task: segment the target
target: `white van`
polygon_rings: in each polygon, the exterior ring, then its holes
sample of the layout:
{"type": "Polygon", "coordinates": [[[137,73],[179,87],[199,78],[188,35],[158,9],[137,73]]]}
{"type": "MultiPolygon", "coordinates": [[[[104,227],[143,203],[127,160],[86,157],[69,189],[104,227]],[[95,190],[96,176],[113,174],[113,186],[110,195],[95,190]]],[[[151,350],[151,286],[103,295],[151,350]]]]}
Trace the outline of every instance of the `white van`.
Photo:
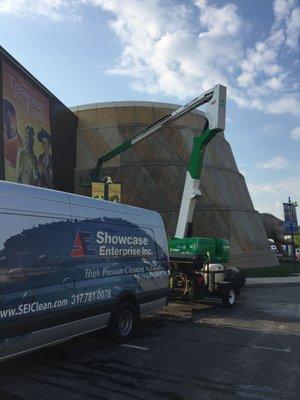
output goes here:
{"type": "Polygon", "coordinates": [[[168,254],[166,236],[161,216],[155,212],[134,207],[46,189],[0,181],[0,361],[14,356],[68,339],[101,328],[108,327],[112,339],[122,343],[135,333],[139,316],[160,309],[166,305],[168,294],[168,254]]]}

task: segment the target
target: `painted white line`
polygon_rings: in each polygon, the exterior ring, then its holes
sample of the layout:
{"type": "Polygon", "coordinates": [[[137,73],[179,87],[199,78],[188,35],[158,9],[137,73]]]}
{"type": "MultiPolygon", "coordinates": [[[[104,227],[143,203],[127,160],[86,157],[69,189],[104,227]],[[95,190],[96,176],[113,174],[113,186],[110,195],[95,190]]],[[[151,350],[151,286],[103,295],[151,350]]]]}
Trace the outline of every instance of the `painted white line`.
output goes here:
{"type": "Polygon", "coordinates": [[[284,352],[286,353],[291,352],[291,348],[283,349],[274,348],[261,346],[252,346],[252,348],[259,349],[268,350],[275,351],[284,352]]]}
{"type": "MultiPolygon", "coordinates": [[[[85,338],[85,342],[92,343],[100,344],[100,343],[112,345],[116,344],[114,342],[101,339],[87,338],[85,338]]],[[[125,344],[120,344],[120,346],[125,347],[131,348],[144,351],[149,351],[149,348],[141,346],[132,345],[124,343],[125,344]]]]}
{"type": "Polygon", "coordinates": [[[131,348],[144,351],[148,351],[150,349],[146,347],[132,345],[128,344],[122,344],[119,346],[131,348]]]}

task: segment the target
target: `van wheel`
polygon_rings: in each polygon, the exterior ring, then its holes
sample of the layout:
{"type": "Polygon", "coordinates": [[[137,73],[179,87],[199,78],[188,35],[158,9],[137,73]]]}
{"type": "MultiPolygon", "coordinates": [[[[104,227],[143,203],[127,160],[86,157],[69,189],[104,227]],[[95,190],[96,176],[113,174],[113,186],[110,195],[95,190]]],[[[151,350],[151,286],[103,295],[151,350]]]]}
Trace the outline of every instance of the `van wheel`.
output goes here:
{"type": "Polygon", "coordinates": [[[233,288],[231,288],[225,295],[223,298],[223,305],[226,307],[233,307],[235,305],[236,301],[236,290],[233,288]]]}
{"type": "Polygon", "coordinates": [[[113,341],[117,343],[123,343],[129,340],[136,332],[138,324],[139,317],[137,307],[130,301],[125,300],[119,303],[113,315],[107,330],[108,339],[113,341]]]}

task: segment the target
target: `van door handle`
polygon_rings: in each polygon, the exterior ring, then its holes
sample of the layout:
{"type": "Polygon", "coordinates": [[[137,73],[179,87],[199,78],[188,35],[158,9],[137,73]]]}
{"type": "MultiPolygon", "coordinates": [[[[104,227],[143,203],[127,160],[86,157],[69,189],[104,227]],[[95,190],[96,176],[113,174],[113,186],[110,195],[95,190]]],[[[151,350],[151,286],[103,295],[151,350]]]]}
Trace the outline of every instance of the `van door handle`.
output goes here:
{"type": "Polygon", "coordinates": [[[32,302],[35,298],[35,297],[33,293],[34,292],[32,292],[28,291],[30,292],[25,292],[23,295],[23,301],[32,302]]]}
{"type": "Polygon", "coordinates": [[[72,277],[66,277],[63,281],[63,285],[69,288],[72,287],[73,287],[74,284],[73,279],[72,277]]]}

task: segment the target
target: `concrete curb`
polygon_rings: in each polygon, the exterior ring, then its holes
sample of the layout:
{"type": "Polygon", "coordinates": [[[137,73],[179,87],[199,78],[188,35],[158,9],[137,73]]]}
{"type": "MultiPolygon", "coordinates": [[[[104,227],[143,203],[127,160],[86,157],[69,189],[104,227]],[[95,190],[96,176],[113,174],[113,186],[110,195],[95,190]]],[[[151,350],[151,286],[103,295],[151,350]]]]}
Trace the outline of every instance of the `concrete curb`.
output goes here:
{"type": "Polygon", "coordinates": [[[245,287],[270,287],[287,286],[300,286],[300,282],[290,282],[272,283],[247,283],[247,281],[245,287]]]}
{"type": "Polygon", "coordinates": [[[282,277],[276,277],[256,278],[246,278],[246,286],[250,287],[259,286],[272,286],[293,285],[300,285],[300,275],[296,275],[298,276],[282,277]]]}

